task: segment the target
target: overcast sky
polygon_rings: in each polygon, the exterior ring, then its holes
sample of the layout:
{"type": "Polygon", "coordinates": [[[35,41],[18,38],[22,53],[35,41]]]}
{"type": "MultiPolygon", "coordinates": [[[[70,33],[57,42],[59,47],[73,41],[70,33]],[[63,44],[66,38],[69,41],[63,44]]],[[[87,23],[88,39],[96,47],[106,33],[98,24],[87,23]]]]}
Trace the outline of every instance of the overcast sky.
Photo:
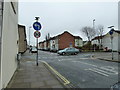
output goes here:
{"type": "MultiPolygon", "coordinates": [[[[104,26],[105,32],[109,31],[107,27],[112,25],[115,26],[115,29],[118,29],[118,3],[116,2],[20,2],[19,5],[19,24],[24,25],[26,26],[27,38],[28,40],[29,27],[32,26],[33,22],[35,22],[35,17],[38,16],[40,17],[40,20],[39,20],[42,26],[42,29],[40,30],[41,34],[41,36],[39,39],[39,41],[43,41],[45,39],[45,35],[47,35],[47,33],[50,33],[51,38],[52,37],[61,33],[62,33],[67,30],[68,31],[74,35],[75,35],[79,36],[83,38],[83,40],[87,40],[86,39],[84,35],[81,31],[81,28],[85,26],[89,26],[93,27],[93,19],[95,19],[95,27],[100,24],[104,26]]],[[[31,44],[33,45],[37,44],[34,42],[36,41],[34,37],[33,32],[35,31],[32,27],[31,29],[31,44]]]]}

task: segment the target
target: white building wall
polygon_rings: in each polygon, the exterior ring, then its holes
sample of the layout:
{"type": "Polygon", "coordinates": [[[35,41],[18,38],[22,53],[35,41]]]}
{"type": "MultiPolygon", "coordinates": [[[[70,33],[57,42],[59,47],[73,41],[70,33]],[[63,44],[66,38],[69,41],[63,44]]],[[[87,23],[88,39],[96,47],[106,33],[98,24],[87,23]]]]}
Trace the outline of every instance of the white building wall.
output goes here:
{"type": "Polygon", "coordinates": [[[83,40],[79,39],[79,44],[82,48],[83,44],[83,40]]]}
{"type": "Polygon", "coordinates": [[[39,48],[40,49],[44,49],[42,47],[42,43],[40,43],[39,48]]]}
{"type": "Polygon", "coordinates": [[[2,43],[1,48],[2,46],[1,55],[1,73],[2,71],[1,78],[2,76],[1,83],[1,87],[4,88],[5,88],[12,77],[17,67],[17,62],[16,58],[18,51],[18,43],[17,45],[18,37],[18,3],[14,3],[13,5],[14,5],[15,12],[14,11],[12,6],[10,2],[6,2],[4,3],[3,14],[3,21],[2,36],[2,43]],[[16,15],[15,13],[16,12],[16,15]]]}
{"type": "Polygon", "coordinates": [[[120,30],[120,0],[118,3],[118,30],[120,30]]]}
{"type": "Polygon", "coordinates": [[[50,41],[50,50],[57,49],[55,50],[59,50],[58,46],[59,48],[58,42],[58,38],[56,38],[51,40],[50,41]],[[56,47],[53,47],[54,46],[56,47]]]}
{"type": "Polygon", "coordinates": [[[56,42],[55,44],[56,41],[54,39],[52,40],[50,40],[50,50],[52,50],[56,48],[56,42]],[[55,47],[53,47],[54,45],[55,47]]]}
{"type": "Polygon", "coordinates": [[[47,44],[48,43],[44,42],[44,48],[46,51],[47,47],[46,46],[47,44]]]}
{"type": "Polygon", "coordinates": [[[93,40],[92,43],[92,45],[97,44],[95,45],[99,45],[99,44],[98,40],[93,40]]]}
{"type": "MultiPolygon", "coordinates": [[[[108,33],[107,35],[103,37],[102,42],[103,40],[103,48],[107,47],[108,49],[112,49],[111,41],[111,37],[108,33]]],[[[114,32],[113,35],[113,51],[118,51],[118,33],[114,32]]]]}
{"type": "Polygon", "coordinates": [[[55,49],[58,50],[59,50],[58,39],[57,37],[55,40],[55,49]]]}
{"type": "Polygon", "coordinates": [[[52,40],[50,40],[50,51],[52,48],[52,40]]]}
{"type": "Polygon", "coordinates": [[[118,51],[118,33],[116,33],[116,34],[113,38],[113,51],[118,51]]]}
{"type": "MultiPolygon", "coordinates": [[[[2,10],[3,6],[2,8],[2,2],[0,2],[0,59],[1,57],[1,38],[2,34],[1,36],[2,30],[1,26],[2,28],[2,17],[3,19],[2,14],[2,10]]],[[[1,80],[1,58],[0,61],[0,89],[2,89],[1,80]]]]}
{"type": "Polygon", "coordinates": [[[83,45],[83,41],[80,39],[75,39],[75,46],[78,47],[82,47],[83,45]]]}
{"type": "Polygon", "coordinates": [[[118,50],[120,53],[120,34],[118,34],[118,50]]]}
{"type": "MultiPolygon", "coordinates": [[[[118,29],[120,32],[120,0],[118,3],[118,29]]],[[[119,33],[118,45],[118,50],[120,53],[120,35],[119,33]]]]}

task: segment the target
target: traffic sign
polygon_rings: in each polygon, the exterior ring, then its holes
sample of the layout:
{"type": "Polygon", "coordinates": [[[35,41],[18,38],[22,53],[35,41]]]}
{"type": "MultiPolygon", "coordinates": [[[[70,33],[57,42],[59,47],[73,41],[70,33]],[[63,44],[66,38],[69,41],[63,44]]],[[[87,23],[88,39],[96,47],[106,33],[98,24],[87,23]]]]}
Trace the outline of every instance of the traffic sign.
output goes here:
{"type": "Polygon", "coordinates": [[[42,34],[38,31],[35,31],[34,33],[34,37],[39,38],[41,35],[42,34]]]}
{"type": "Polygon", "coordinates": [[[38,22],[34,22],[33,24],[33,28],[38,31],[41,29],[41,24],[38,22]]]}
{"type": "Polygon", "coordinates": [[[113,34],[113,30],[115,29],[111,29],[109,32],[110,36],[111,35],[113,34]]]}

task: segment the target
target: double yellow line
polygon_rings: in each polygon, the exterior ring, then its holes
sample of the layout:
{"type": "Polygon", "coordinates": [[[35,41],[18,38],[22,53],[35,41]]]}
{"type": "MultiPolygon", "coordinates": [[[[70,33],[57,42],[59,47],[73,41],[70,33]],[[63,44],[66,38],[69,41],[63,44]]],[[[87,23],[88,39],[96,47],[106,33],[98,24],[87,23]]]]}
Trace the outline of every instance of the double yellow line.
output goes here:
{"type": "Polygon", "coordinates": [[[70,80],[69,82],[67,79],[54,69],[46,62],[44,61],[40,61],[42,62],[48,66],[60,79],[64,81],[64,85],[70,84],[70,80]]]}

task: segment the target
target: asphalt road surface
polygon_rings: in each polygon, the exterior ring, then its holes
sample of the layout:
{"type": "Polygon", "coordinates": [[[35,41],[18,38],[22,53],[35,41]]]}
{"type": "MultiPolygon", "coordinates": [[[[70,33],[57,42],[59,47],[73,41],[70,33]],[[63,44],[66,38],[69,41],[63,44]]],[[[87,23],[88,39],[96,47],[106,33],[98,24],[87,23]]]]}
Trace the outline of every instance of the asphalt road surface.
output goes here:
{"type": "MultiPolygon", "coordinates": [[[[45,61],[49,64],[56,70],[61,74],[67,79],[69,80],[71,84],[75,86],[77,88],[110,88],[111,85],[115,84],[118,80],[118,63],[114,62],[105,61],[96,59],[93,59],[89,56],[93,55],[90,53],[80,53],[77,55],[67,55],[65,56],[59,55],[56,53],[52,53],[44,51],[39,51],[39,60],[45,61]]],[[[30,54],[32,55],[27,57],[34,59],[36,58],[36,54],[30,54]]]]}

